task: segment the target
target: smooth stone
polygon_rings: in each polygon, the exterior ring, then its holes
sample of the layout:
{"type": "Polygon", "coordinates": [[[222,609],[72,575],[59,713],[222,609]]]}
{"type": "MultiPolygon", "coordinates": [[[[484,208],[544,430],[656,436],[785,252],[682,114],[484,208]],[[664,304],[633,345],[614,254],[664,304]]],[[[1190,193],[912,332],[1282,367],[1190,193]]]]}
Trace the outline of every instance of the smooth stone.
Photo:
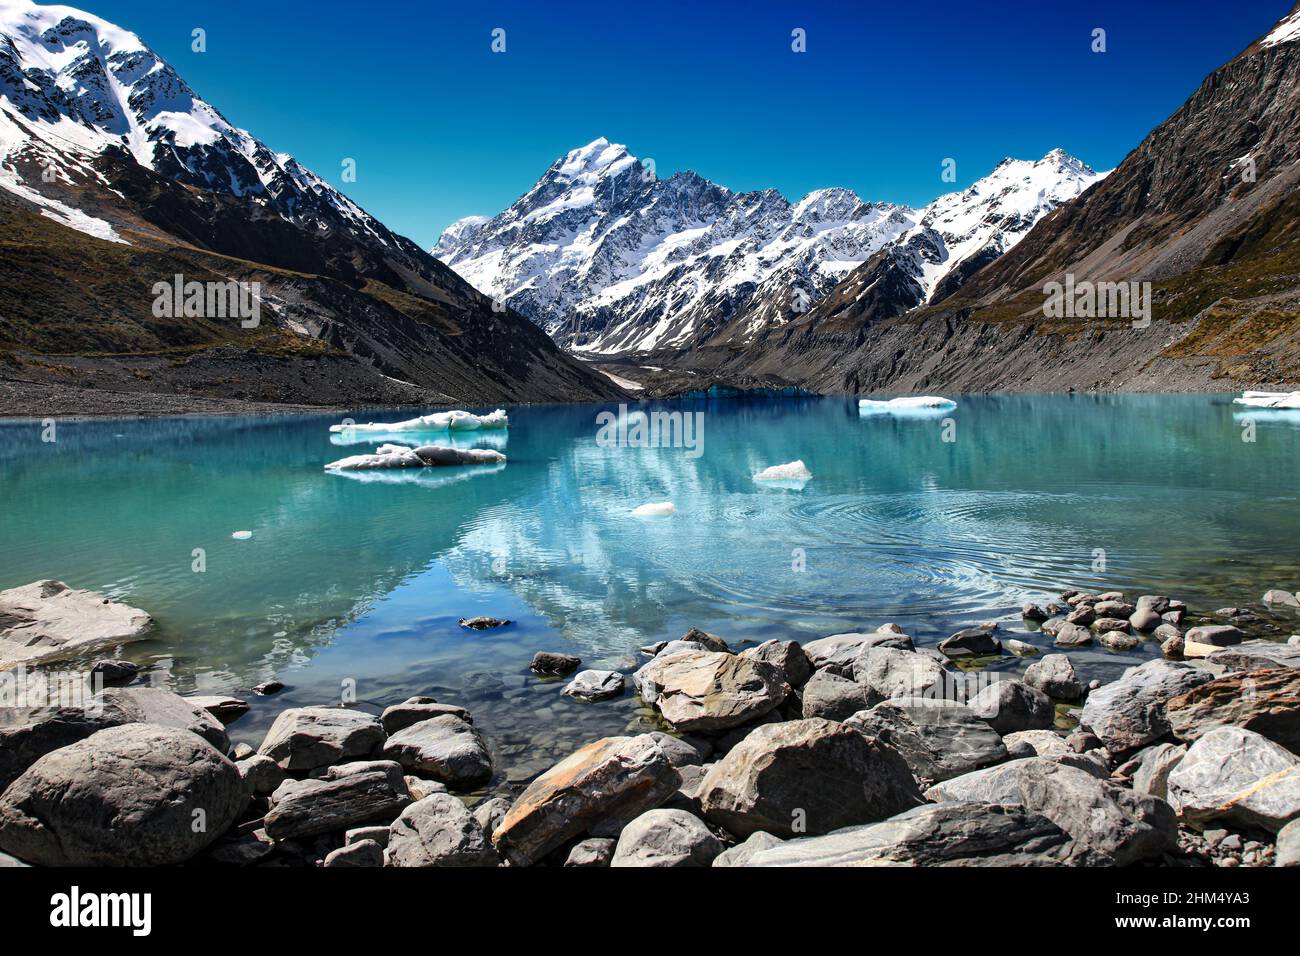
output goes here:
{"type": "Polygon", "coordinates": [[[1012,732],[1001,739],[1007,749],[1026,747],[1030,750],[1029,756],[1057,756],[1074,752],[1063,737],[1051,730],[1036,729],[1012,732]]]}
{"type": "Polygon", "coordinates": [[[259,696],[268,696],[285,689],[286,685],[281,681],[277,679],[270,679],[256,685],[252,688],[253,692],[259,696]]]}
{"type": "Polygon", "coordinates": [[[386,847],[390,836],[390,827],[386,825],[372,825],[348,829],[345,833],[345,845],[350,845],[362,841],[373,841],[382,847],[386,847]]]}
{"type": "Polygon", "coordinates": [[[488,780],[492,772],[492,762],[486,743],[472,725],[455,716],[443,715],[414,724],[388,738],[382,749],[383,758],[395,761],[406,769],[442,782],[452,789],[470,789],[488,780]]]}
{"type": "Polygon", "coordinates": [[[774,666],[780,671],[791,688],[797,689],[802,687],[809,679],[813,671],[813,666],[800,644],[794,641],[770,640],[741,652],[740,656],[766,662],[774,666]]]}
{"type": "Polygon", "coordinates": [[[365,712],[339,708],[307,707],[286,709],[275,720],[259,748],[259,752],[273,758],[286,770],[293,771],[318,769],[349,760],[369,757],[383,745],[386,735],[379,718],[365,712]]]}
{"type": "Polygon", "coordinates": [[[1127,620],[1136,610],[1135,606],[1119,599],[1105,599],[1103,595],[1103,600],[1099,601],[1094,608],[1098,616],[1102,618],[1117,618],[1127,620]]]}
{"type": "Polygon", "coordinates": [[[1057,646],[1073,647],[1084,646],[1092,643],[1093,637],[1092,633],[1085,627],[1070,623],[1064,623],[1055,631],[1054,641],[1057,646]]]}
{"type": "Polygon", "coordinates": [[[681,777],[653,737],[646,734],[635,737],[608,737],[586,745],[538,777],[518,797],[492,838],[497,848],[513,865],[524,866],[535,862],[600,821],[613,817],[629,820],[661,804],[680,787],[681,777]]]}
{"type": "Polygon", "coordinates": [[[1055,720],[1055,709],[1048,695],[1018,680],[997,680],[981,689],[968,703],[969,710],[977,717],[984,720],[1000,735],[1026,730],[1051,728],[1055,720]]]}
{"type": "Polygon", "coordinates": [[[1274,866],[1281,867],[1295,867],[1300,866],[1300,819],[1287,824],[1278,832],[1275,853],[1274,866]]]}
{"type": "Polygon", "coordinates": [[[1237,627],[1230,625],[1211,625],[1194,627],[1185,632],[1185,639],[1190,642],[1213,645],[1221,647],[1240,644],[1244,637],[1244,633],[1237,627]]]}
{"type": "Polygon", "coordinates": [[[1066,623],[1079,626],[1086,627],[1090,626],[1097,619],[1097,613],[1092,605],[1081,605],[1076,607],[1073,611],[1066,616],[1066,623]]]}
{"type": "Polygon", "coordinates": [[[537,674],[548,676],[564,676],[576,670],[582,662],[579,657],[567,654],[542,651],[538,651],[531,660],[530,669],[537,674]]]}
{"type": "Polygon", "coordinates": [[[386,734],[392,735],[420,722],[439,716],[450,715],[472,724],[473,720],[471,713],[466,709],[459,706],[439,703],[432,698],[418,696],[410,698],[403,703],[390,706],[383,711],[380,720],[386,734]]]}
{"type": "Polygon", "coordinates": [[[610,866],[617,867],[708,867],[723,850],[723,845],[700,819],[685,811],[672,809],[657,809],[646,812],[629,822],[620,834],[610,866]]]}
{"type": "Polygon", "coordinates": [[[1099,642],[1102,646],[1114,651],[1131,651],[1140,645],[1140,639],[1135,636],[1119,630],[1108,630],[1099,637],[1099,642]]]}
{"type": "Polygon", "coordinates": [[[286,780],[286,772],[270,757],[258,753],[235,763],[249,796],[269,796],[286,780]]]}
{"type": "Polygon", "coordinates": [[[449,794],[433,794],[406,807],[392,824],[385,859],[390,867],[484,867],[499,865],[498,857],[481,825],[459,799],[449,794]]]}
{"type": "Polygon", "coordinates": [[[385,860],[384,847],[374,840],[365,839],[357,841],[332,851],[325,857],[322,865],[327,868],[350,867],[383,867],[385,860]]]}
{"type": "Polygon", "coordinates": [[[1036,656],[1041,653],[1040,649],[1034,645],[1015,639],[1008,639],[1005,643],[1005,647],[1012,653],[1018,656],[1036,656]]]}
{"type": "Polygon", "coordinates": [[[981,657],[999,655],[1002,651],[1001,641],[983,627],[965,628],[955,633],[938,644],[938,651],[950,658],[981,657]]]}
{"type": "Polygon", "coordinates": [[[23,664],[32,665],[85,656],[112,646],[143,639],[154,622],[149,614],[140,609],[111,600],[96,592],[73,589],[61,581],[41,580],[0,592],[0,673],[23,664]]]}
{"type": "Polygon", "coordinates": [[[236,766],[200,737],[183,729],[145,724],[129,724],[103,730],[39,758],[0,794],[0,849],[29,863],[48,866],[168,866],[182,863],[200,852],[230,828],[249,801],[236,766]]]}
{"type": "Polygon", "coordinates": [[[1041,659],[1030,664],[1025,670],[1023,680],[1027,685],[1044,693],[1049,697],[1057,700],[1070,701],[1078,700],[1083,694],[1083,688],[1070,658],[1064,654],[1048,654],[1041,659]]]}
{"type": "Polygon", "coordinates": [[[490,840],[498,827],[499,827],[510,807],[510,800],[504,797],[496,797],[485,800],[475,807],[472,812],[488,839],[490,840]]]}
{"type": "Polygon", "coordinates": [[[802,697],[802,714],[804,718],[819,717],[839,721],[845,720],[861,710],[867,709],[881,699],[867,686],[837,675],[828,670],[820,670],[815,673],[804,686],[802,697]]]}
{"type": "Polygon", "coordinates": [[[611,838],[599,838],[593,837],[581,841],[574,845],[564,863],[564,867],[608,867],[613,857],[618,840],[611,838]]]}
{"type": "Polygon", "coordinates": [[[679,770],[684,767],[700,765],[708,755],[696,744],[661,731],[655,731],[650,734],[656,741],[667,757],[671,765],[679,770]]]}
{"type": "Polygon", "coordinates": [[[882,822],[840,829],[826,835],[788,841],[754,853],[741,865],[756,867],[820,867],[897,865],[920,866],[961,865],[990,866],[1059,865],[1083,862],[1069,834],[1046,817],[1019,807],[976,802],[946,802],[916,807],[882,822]]]}
{"type": "Polygon", "coordinates": [[[797,832],[822,833],[848,825],[887,817],[919,802],[921,797],[905,761],[894,749],[843,724],[818,718],[769,724],[756,728],[717,762],[706,777],[699,796],[707,819],[742,838],[760,830],[787,837],[797,832]]]}
{"type": "Polygon", "coordinates": [[[1300,601],[1294,593],[1288,591],[1277,589],[1269,589],[1263,596],[1262,601],[1266,604],[1279,604],[1294,607],[1300,607],[1300,601]]]}
{"type": "Polygon", "coordinates": [[[1112,753],[1118,756],[1132,752],[1166,735],[1170,730],[1166,707],[1167,700],[1213,679],[1213,675],[1192,666],[1154,658],[1139,666],[1128,668],[1118,680],[1105,685],[1090,693],[1080,716],[1080,724],[1098,736],[1112,753]]]}
{"type": "Polygon", "coordinates": [[[844,723],[870,737],[874,737],[894,749],[903,757],[914,776],[931,781],[940,781],[1007,759],[1008,751],[1001,737],[965,705],[957,702],[919,699],[900,699],[881,702],[870,709],[853,715],[844,723]]]}
{"type": "Polygon", "coordinates": [[[1222,726],[1209,731],[1192,744],[1182,760],[1169,775],[1167,785],[1169,803],[1189,825],[1200,828],[1211,822],[1229,823],[1244,828],[1261,828],[1275,833],[1300,814],[1300,758],[1259,734],[1239,727],[1222,726]]]}
{"type": "Polygon", "coordinates": [[[1038,756],[987,768],[930,787],[925,796],[932,801],[952,800],[1021,805],[1027,810],[1046,817],[1073,837],[1078,849],[1102,855],[1120,866],[1155,858],[1172,849],[1176,842],[1176,822],[1170,807],[1162,801],[1127,790],[1084,770],[1038,756]]]}
{"type": "Polygon", "coordinates": [[[140,670],[139,665],[129,661],[110,659],[94,661],[90,668],[92,679],[96,677],[100,678],[105,686],[123,685],[129,683],[136,678],[140,670]]]}
{"type": "Polygon", "coordinates": [[[1161,652],[1165,657],[1173,659],[1179,659],[1184,656],[1185,644],[1185,639],[1180,633],[1166,637],[1161,644],[1161,652]]]}
{"type": "Polygon", "coordinates": [[[686,651],[669,655],[662,653],[641,668],[635,678],[640,694],[676,729],[690,731],[719,731],[750,723],[777,707],[790,691],[780,671],[771,664],[728,653],[701,651],[686,651]]]}
{"type": "Polygon", "coordinates": [[[562,694],[585,702],[598,702],[622,696],[625,689],[624,675],[616,671],[585,670],[578,673],[562,690],[562,694]]]}
{"type": "Polygon", "coordinates": [[[391,820],[410,802],[411,796],[398,764],[392,761],[364,761],[328,768],[323,777],[301,780],[287,779],[271,796],[271,807],[265,817],[264,828],[269,837],[278,840],[313,836],[334,831],[344,831],[362,824],[391,820]]]}

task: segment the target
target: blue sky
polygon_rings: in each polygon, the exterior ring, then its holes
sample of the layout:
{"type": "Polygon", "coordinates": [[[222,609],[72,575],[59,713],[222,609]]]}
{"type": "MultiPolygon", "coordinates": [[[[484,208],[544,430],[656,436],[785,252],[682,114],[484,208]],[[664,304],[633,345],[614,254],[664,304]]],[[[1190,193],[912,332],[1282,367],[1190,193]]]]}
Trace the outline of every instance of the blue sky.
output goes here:
{"type": "Polygon", "coordinates": [[[1071,3],[1048,0],[776,3],[625,2],[477,2],[317,0],[84,0],[74,4],[135,31],[234,123],[309,166],[399,232],[429,247],[447,224],[466,214],[496,214],[523,192],[562,153],[602,135],[655,162],[659,176],[687,168],[734,190],[775,187],[791,198],[824,186],[847,186],[866,199],[922,204],[953,187],[939,179],[944,158],[956,159],[958,188],[986,173],[1005,155],[1034,159],[1058,145],[1099,169],[1111,167],[1186,99],[1207,73],[1236,54],[1287,12],[1293,0],[1166,0],[1071,3]],[[206,29],[207,52],[191,52],[191,29],[206,29]],[[491,30],[506,29],[506,53],[491,53],[491,30]],[[806,30],[807,53],[791,52],[792,29],[806,30]],[[1091,52],[1093,28],[1106,29],[1107,52],[1091,52]],[[342,160],[357,162],[357,182],[341,182],[342,160]]]}

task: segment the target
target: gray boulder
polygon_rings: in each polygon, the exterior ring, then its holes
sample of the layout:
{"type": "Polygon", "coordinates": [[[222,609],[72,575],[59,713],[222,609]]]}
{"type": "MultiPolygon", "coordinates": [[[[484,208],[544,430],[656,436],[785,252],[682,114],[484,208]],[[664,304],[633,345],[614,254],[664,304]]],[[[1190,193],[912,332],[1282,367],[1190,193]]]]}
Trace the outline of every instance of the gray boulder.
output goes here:
{"type": "Polygon", "coordinates": [[[267,796],[274,792],[286,779],[286,772],[270,757],[258,753],[245,759],[236,761],[235,765],[244,783],[247,793],[251,796],[267,796]]]}
{"type": "Polygon", "coordinates": [[[1017,804],[1052,821],[1074,839],[1078,849],[1106,857],[1119,866],[1156,858],[1176,845],[1176,820],[1169,806],[1161,800],[1133,793],[1084,770],[1037,756],[987,768],[936,785],[925,792],[931,801],[972,801],[982,803],[1017,804]]]}
{"type": "Polygon", "coordinates": [[[1054,641],[1057,646],[1070,647],[1079,647],[1091,644],[1093,639],[1092,633],[1088,628],[1072,623],[1062,623],[1053,633],[1054,641]]]}
{"type": "Polygon", "coordinates": [[[382,867],[384,863],[384,848],[379,842],[367,839],[357,841],[336,849],[327,854],[322,865],[327,868],[368,867],[382,867]]]}
{"type": "Polygon", "coordinates": [[[131,724],[102,730],[87,738],[39,758],[0,795],[0,849],[30,863],[49,866],[168,866],[186,861],[208,846],[232,825],[249,800],[235,765],[205,741],[186,730],[145,724],[131,724]]]}
{"type": "Polygon", "coordinates": [[[581,841],[573,846],[564,864],[565,867],[609,867],[618,841],[612,838],[597,838],[593,837],[581,841]]]}
{"type": "Polygon", "coordinates": [[[366,823],[391,821],[412,799],[398,764],[392,761],[363,761],[330,768],[320,777],[301,780],[286,780],[270,797],[271,806],[263,821],[266,834],[276,840],[313,836],[334,831],[343,831],[366,823]]]}
{"type": "Polygon", "coordinates": [[[484,801],[473,809],[473,814],[489,841],[503,820],[510,807],[510,801],[503,797],[495,797],[484,801]]]}
{"type": "Polygon", "coordinates": [[[567,654],[552,652],[538,651],[531,660],[530,669],[535,673],[545,676],[561,676],[569,674],[578,668],[582,663],[579,657],[567,654]]]}
{"type": "Polygon", "coordinates": [[[433,697],[417,696],[408,699],[402,703],[390,706],[383,711],[380,720],[386,734],[390,735],[395,734],[417,723],[436,717],[447,715],[455,716],[467,723],[473,723],[472,715],[467,709],[454,705],[438,703],[433,697]]]}
{"type": "Polygon", "coordinates": [[[1066,654],[1049,654],[1029,665],[1024,673],[1024,683],[1042,692],[1051,698],[1064,701],[1078,700],[1083,694],[1083,688],[1072,662],[1066,654]]]}
{"type": "Polygon", "coordinates": [[[1002,651],[1001,642],[987,629],[980,627],[971,627],[957,632],[939,643],[938,650],[948,658],[966,658],[999,655],[1002,651]]]}
{"type": "Polygon", "coordinates": [[[383,758],[395,761],[408,770],[444,783],[452,789],[470,789],[488,780],[492,772],[492,762],[486,743],[472,725],[454,716],[443,715],[412,725],[388,738],[382,749],[383,758]]]}
{"type": "Polygon", "coordinates": [[[837,675],[829,670],[819,670],[811,677],[803,688],[802,699],[802,714],[803,718],[820,717],[832,720],[843,721],[859,711],[870,707],[881,699],[867,686],[837,675]]]}
{"type": "Polygon", "coordinates": [[[707,867],[723,851],[723,845],[698,818],[683,810],[658,809],[647,812],[631,821],[620,834],[610,865],[614,867],[707,867]]]}
{"type": "Polygon", "coordinates": [[[864,648],[852,665],[854,679],[868,687],[877,700],[917,698],[940,699],[957,699],[956,680],[943,664],[928,655],[881,646],[864,648]]]}
{"type": "Polygon", "coordinates": [[[1186,641],[1212,645],[1220,647],[1241,644],[1245,634],[1237,627],[1230,625],[1209,625],[1194,627],[1187,630],[1184,636],[1186,641]]]}
{"type": "Polygon", "coordinates": [[[73,589],[61,581],[43,580],[0,592],[0,673],[23,664],[28,666],[89,655],[111,646],[142,639],[152,625],[152,618],[144,611],[106,598],[99,593],[73,589]]]}
{"type": "Polygon", "coordinates": [[[498,857],[480,824],[460,800],[449,794],[433,794],[406,807],[391,825],[388,845],[385,854],[387,865],[397,867],[481,867],[498,865],[498,857]]]}
{"type": "Polygon", "coordinates": [[[308,707],[286,709],[275,720],[259,748],[259,752],[276,760],[283,769],[291,771],[318,769],[348,760],[370,757],[383,745],[386,735],[379,718],[365,712],[340,708],[308,707]]]}
{"type": "Polygon", "coordinates": [[[1009,733],[1002,738],[1003,743],[1012,756],[1031,756],[1054,757],[1076,753],[1063,737],[1051,730],[1043,729],[1036,729],[1009,733]]]}
{"type": "Polygon", "coordinates": [[[717,762],[702,783],[700,798],[707,819],[742,837],[763,830],[783,837],[799,833],[823,833],[846,825],[887,817],[919,802],[919,792],[904,759],[890,747],[840,723],[816,718],[764,725],[756,729],[717,762]]]}
{"type": "Polygon", "coordinates": [[[647,735],[605,738],[586,745],[534,780],[517,798],[492,838],[497,848],[513,865],[529,865],[592,826],[611,817],[629,820],[662,804],[681,785],[681,778],[653,737],[647,735]]]}
{"type": "Polygon", "coordinates": [[[1048,818],[1019,807],[976,802],[948,802],[917,807],[881,822],[837,830],[827,835],[788,841],[751,855],[743,865],[755,867],[908,865],[913,866],[1055,866],[1084,862],[1071,837],[1048,818]]]}
{"type": "Polygon", "coordinates": [[[975,716],[986,721],[998,734],[1006,734],[1018,731],[1051,728],[1055,720],[1055,708],[1046,694],[1018,680],[998,680],[984,687],[969,702],[968,707],[975,716]]]}
{"type": "Polygon", "coordinates": [[[742,651],[740,656],[762,661],[777,667],[791,688],[800,688],[806,683],[813,671],[813,666],[800,644],[794,641],[770,640],[749,649],[742,651]]]}
{"type": "Polygon", "coordinates": [[[1111,752],[1118,756],[1132,752],[1165,736],[1171,730],[1165,706],[1170,699],[1212,679],[1213,675],[1189,665],[1154,658],[1141,665],[1127,669],[1119,680],[1105,685],[1090,693],[1080,716],[1080,725],[1096,734],[1111,752]]]}
{"type": "Polygon", "coordinates": [[[693,738],[694,742],[659,731],[655,731],[650,734],[658,744],[667,757],[671,765],[679,770],[687,766],[700,765],[709,754],[702,747],[707,748],[708,745],[698,738],[693,738]]]}
{"type": "Polygon", "coordinates": [[[781,845],[784,841],[774,835],[761,831],[752,834],[740,844],[725,850],[713,859],[712,867],[744,867],[753,856],[762,851],[781,845]]]}
{"type": "Polygon", "coordinates": [[[1295,867],[1300,866],[1300,820],[1290,822],[1277,833],[1276,852],[1274,865],[1280,867],[1295,867]]]}
{"type": "Polygon", "coordinates": [[[249,711],[250,705],[245,701],[238,698],[220,695],[208,695],[206,696],[192,696],[181,698],[193,707],[207,712],[220,722],[224,726],[229,725],[249,711]]]}
{"type": "Polygon", "coordinates": [[[580,672],[562,689],[562,694],[586,702],[597,702],[622,696],[625,688],[624,676],[620,672],[588,669],[580,672]]]}
{"type": "Polygon", "coordinates": [[[1209,663],[1233,670],[1252,670],[1275,667],[1300,667],[1300,645],[1295,645],[1260,639],[1248,641],[1212,652],[1207,659],[1209,663]]]}
{"type": "Polygon", "coordinates": [[[1300,758],[1259,734],[1242,728],[1225,726],[1208,731],[1193,744],[1168,777],[1168,800],[1183,820],[1195,827],[1202,828],[1208,823],[1220,821],[1246,828],[1256,827],[1275,832],[1300,815],[1300,758]]]}
{"type": "Polygon", "coordinates": [[[875,737],[902,755],[914,777],[930,781],[940,781],[1007,759],[1008,752],[1000,736],[965,705],[957,702],[907,698],[882,702],[849,718],[845,723],[870,737],[875,737]]]}
{"type": "Polygon", "coordinates": [[[1188,749],[1186,745],[1176,745],[1168,743],[1159,743],[1146,748],[1135,756],[1136,765],[1133,769],[1131,780],[1134,791],[1162,799],[1167,799],[1167,787],[1169,775],[1184,758],[1188,749]]]}
{"type": "Polygon", "coordinates": [[[779,669],[765,662],[729,653],[702,651],[683,651],[669,654],[666,650],[637,671],[636,683],[643,697],[676,729],[690,731],[718,731],[750,723],[771,711],[785,699],[789,689],[779,669]]]}
{"type": "Polygon", "coordinates": [[[869,647],[890,647],[902,650],[914,650],[912,639],[893,625],[885,625],[872,632],[853,632],[837,634],[803,644],[804,653],[815,670],[830,667],[845,671],[851,670],[854,660],[869,647]]]}

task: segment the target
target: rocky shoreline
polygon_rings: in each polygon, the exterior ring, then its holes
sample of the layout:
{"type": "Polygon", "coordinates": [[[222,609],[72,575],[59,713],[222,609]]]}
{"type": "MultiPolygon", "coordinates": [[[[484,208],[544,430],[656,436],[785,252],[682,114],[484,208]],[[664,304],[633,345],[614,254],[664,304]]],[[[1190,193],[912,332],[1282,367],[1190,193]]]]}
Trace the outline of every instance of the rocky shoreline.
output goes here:
{"type": "MultiPolygon", "coordinates": [[[[188,697],[142,683],[134,665],[106,659],[91,668],[106,684],[96,708],[0,708],[0,865],[440,866],[802,866],[879,865],[1300,866],[1300,637],[1269,639],[1263,617],[1235,607],[1198,617],[1169,597],[1073,591],[1023,608],[1025,634],[991,623],[958,631],[934,648],[919,647],[895,624],[801,643],[775,640],[739,650],[701,630],[639,649],[647,661],[633,672],[583,670],[573,655],[538,652],[530,669],[557,680],[556,690],[596,708],[631,684],[663,729],[591,741],[526,784],[484,790],[495,777],[491,749],[468,709],[422,695],[372,713],[339,705],[283,709],[258,747],[232,743],[226,728],[250,709],[239,697],[188,697]],[[1080,679],[1069,652],[1095,642],[1117,654],[1154,640],[1163,651],[1105,684],[1080,679]],[[1018,674],[986,669],[1009,654],[1025,658],[1018,674]],[[1052,654],[1021,639],[1037,630],[1053,638],[1052,654]]],[[[98,605],[112,628],[139,627],[139,611],[46,581],[0,594],[0,648],[24,634],[42,663],[57,655],[61,610],[14,607],[62,601],[83,629],[98,605]]],[[[1296,606],[1290,592],[1269,591],[1267,604],[1296,606]]]]}

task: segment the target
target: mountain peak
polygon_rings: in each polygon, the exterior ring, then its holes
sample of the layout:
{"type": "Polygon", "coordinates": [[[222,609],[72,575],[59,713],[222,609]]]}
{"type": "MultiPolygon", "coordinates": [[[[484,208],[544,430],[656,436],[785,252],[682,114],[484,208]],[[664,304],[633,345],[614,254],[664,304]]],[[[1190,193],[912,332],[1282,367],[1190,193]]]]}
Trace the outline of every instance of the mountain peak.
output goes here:
{"type": "Polygon", "coordinates": [[[612,143],[604,137],[599,137],[584,146],[571,150],[551,168],[556,174],[572,179],[587,177],[598,177],[613,171],[615,167],[622,168],[624,160],[635,161],[624,145],[612,143]]]}
{"type": "Polygon", "coordinates": [[[1260,46],[1269,47],[1285,43],[1300,41],[1300,3],[1298,3],[1287,16],[1280,20],[1268,34],[1260,40],[1260,46]]]}

